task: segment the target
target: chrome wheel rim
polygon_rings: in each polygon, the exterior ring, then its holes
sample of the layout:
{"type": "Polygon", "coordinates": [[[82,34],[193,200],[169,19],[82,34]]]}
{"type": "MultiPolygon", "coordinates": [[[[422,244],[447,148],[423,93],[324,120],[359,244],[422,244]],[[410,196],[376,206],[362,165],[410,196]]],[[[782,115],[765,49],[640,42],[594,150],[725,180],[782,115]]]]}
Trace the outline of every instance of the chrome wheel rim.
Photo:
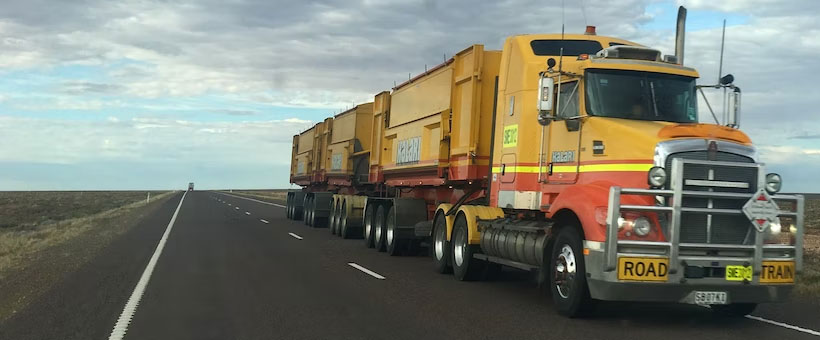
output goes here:
{"type": "Polygon", "coordinates": [[[381,239],[381,233],[382,235],[381,228],[376,227],[375,230],[374,240],[377,245],[380,243],[381,239]]]}
{"type": "Polygon", "coordinates": [[[393,224],[389,223],[387,223],[386,237],[386,241],[388,245],[392,245],[394,235],[394,231],[393,224]]]}
{"type": "Polygon", "coordinates": [[[454,259],[457,266],[461,266],[463,264],[465,257],[466,246],[464,240],[466,238],[462,229],[458,229],[455,236],[455,240],[454,259]]]}
{"type": "Polygon", "coordinates": [[[576,259],[572,249],[569,245],[564,244],[561,249],[555,260],[555,266],[554,270],[555,274],[555,285],[559,294],[563,298],[569,298],[572,292],[572,286],[574,282],[576,273],[576,259]]]}
{"type": "Polygon", "coordinates": [[[436,259],[439,260],[443,260],[444,255],[445,241],[446,228],[439,228],[436,232],[436,236],[434,244],[436,259]]]}

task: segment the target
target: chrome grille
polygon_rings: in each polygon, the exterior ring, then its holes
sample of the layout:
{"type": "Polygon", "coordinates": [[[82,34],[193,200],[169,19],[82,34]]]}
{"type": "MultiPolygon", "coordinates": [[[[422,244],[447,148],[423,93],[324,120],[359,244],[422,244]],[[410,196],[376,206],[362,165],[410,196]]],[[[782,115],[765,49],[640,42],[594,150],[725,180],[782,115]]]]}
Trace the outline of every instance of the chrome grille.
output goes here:
{"type": "MultiPolygon", "coordinates": [[[[687,243],[738,244],[754,244],[754,235],[749,221],[744,215],[722,215],[686,212],[681,215],[680,234],[680,242],[687,243]]],[[[695,185],[684,185],[683,190],[694,191],[705,191],[743,193],[752,193],[756,191],[758,174],[756,168],[728,167],[699,164],[685,164],[683,171],[684,184],[687,179],[696,180],[706,180],[749,183],[747,188],[708,187],[695,185]]],[[[728,199],[685,197],[682,202],[682,207],[733,209],[741,209],[746,199],[728,199]]],[[[666,160],[666,168],[671,169],[672,159],[677,158],[699,160],[708,160],[708,151],[692,151],[671,154],[666,160]]],[[[740,155],[724,152],[716,152],[714,161],[742,163],[754,163],[753,159],[740,155]]]]}

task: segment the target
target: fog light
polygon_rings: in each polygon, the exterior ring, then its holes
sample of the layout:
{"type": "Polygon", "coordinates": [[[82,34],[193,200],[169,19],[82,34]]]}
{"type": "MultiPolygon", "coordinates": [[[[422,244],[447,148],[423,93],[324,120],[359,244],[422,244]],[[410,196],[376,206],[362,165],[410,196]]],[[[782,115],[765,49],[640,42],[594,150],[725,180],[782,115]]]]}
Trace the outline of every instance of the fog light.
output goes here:
{"type": "Polygon", "coordinates": [[[645,217],[640,217],[635,219],[633,223],[632,230],[639,236],[645,236],[649,234],[651,230],[651,224],[649,220],[645,217]]]}
{"type": "Polygon", "coordinates": [[[777,193],[781,190],[782,182],[781,176],[775,173],[771,173],[766,175],[766,189],[768,193],[773,194],[777,193]]]}
{"type": "Polygon", "coordinates": [[[650,169],[648,173],[648,184],[653,187],[662,187],[666,184],[667,174],[664,168],[656,166],[650,169]]]}

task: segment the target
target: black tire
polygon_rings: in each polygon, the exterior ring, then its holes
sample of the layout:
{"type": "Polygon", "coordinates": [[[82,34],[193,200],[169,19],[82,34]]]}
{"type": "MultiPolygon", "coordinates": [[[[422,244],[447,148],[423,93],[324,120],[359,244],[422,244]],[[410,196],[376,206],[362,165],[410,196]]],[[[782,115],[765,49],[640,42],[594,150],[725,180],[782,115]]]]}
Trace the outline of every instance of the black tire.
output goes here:
{"type": "Polygon", "coordinates": [[[369,202],[366,207],[365,210],[364,230],[363,231],[365,244],[367,248],[371,248],[375,247],[374,240],[374,233],[375,211],[378,205],[373,202],[369,202]]]}
{"type": "Polygon", "coordinates": [[[486,262],[473,258],[473,254],[479,252],[479,245],[469,245],[469,233],[466,219],[464,215],[460,215],[455,219],[453,233],[451,240],[452,248],[451,246],[453,272],[456,279],[460,281],[471,281],[478,280],[481,276],[485,268],[486,262]]]}
{"type": "Polygon", "coordinates": [[[329,220],[329,227],[331,234],[335,235],[336,234],[336,230],[338,223],[339,201],[340,200],[333,200],[333,203],[331,209],[329,220]]]}
{"type": "Polygon", "coordinates": [[[395,207],[390,207],[387,213],[385,220],[385,227],[384,225],[385,233],[385,248],[388,255],[392,256],[396,256],[401,255],[402,246],[405,242],[398,237],[398,232],[396,229],[396,216],[395,207]]]}
{"type": "Polygon", "coordinates": [[[309,218],[310,212],[310,197],[306,196],[304,200],[303,213],[303,221],[305,225],[308,225],[309,218]]]}
{"type": "Polygon", "coordinates": [[[343,201],[341,207],[339,223],[337,223],[337,228],[339,228],[339,234],[343,239],[347,239],[352,236],[349,230],[347,221],[348,217],[348,210],[347,201],[343,201]]]}
{"type": "Polygon", "coordinates": [[[743,317],[752,313],[756,309],[757,305],[756,303],[734,303],[726,305],[712,305],[711,308],[714,313],[719,316],[735,318],[739,317],[743,317]]]}
{"type": "Polygon", "coordinates": [[[308,212],[307,217],[305,220],[305,224],[311,227],[313,226],[314,216],[315,216],[314,211],[315,213],[314,208],[316,208],[313,204],[316,202],[314,197],[311,197],[308,201],[308,212]]]}
{"type": "Polygon", "coordinates": [[[582,251],[582,240],[575,226],[567,225],[560,229],[551,250],[547,267],[541,269],[549,272],[548,284],[557,312],[562,315],[570,318],[581,317],[589,314],[594,309],[594,301],[590,297],[586,279],[585,263],[582,251]]]}
{"type": "Polygon", "coordinates": [[[292,195],[288,194],[287,196],[286,203],[286,218],[290,220],[291,218],[292,220],[292,202],[291,204],[292,199],[292,195]]]}
{"type": "Polygon", "coordinates": [[[385,244],[385,238],[386,230],[384,230],[385,225],[386,205],[380,205],[377,209],[376,214],[374,220],[375,220],[374,227],[375,225],[374,236],[374,244],[377,251],[382,252],[386,251],[385,244]]]}
{"type": "Polygon", "coordinates": [[[451,245],[449,241],[447,241],[447,231],[446,222],[444,214],[438,214],[435,218],[431,249],[435,267],[435,271],[439,273],[446,274],[452,272],[451,259],[451,245]]]}

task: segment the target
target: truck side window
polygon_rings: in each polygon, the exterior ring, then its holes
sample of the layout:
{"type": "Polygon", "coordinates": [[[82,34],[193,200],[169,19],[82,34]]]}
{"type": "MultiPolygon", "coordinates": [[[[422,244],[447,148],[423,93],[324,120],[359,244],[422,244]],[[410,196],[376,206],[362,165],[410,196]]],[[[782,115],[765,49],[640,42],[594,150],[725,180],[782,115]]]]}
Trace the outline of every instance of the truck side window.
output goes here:
{"type": "Polygon", "coordinates": [[[578,103],[579,99],[578,81],[569,82],[561,84],[559,89],[561,98],[560,99],[560,108],[555,109],[559,110],[555,115],[560,118],[566,118],[575,117],[580,115],[578,103]]]}

